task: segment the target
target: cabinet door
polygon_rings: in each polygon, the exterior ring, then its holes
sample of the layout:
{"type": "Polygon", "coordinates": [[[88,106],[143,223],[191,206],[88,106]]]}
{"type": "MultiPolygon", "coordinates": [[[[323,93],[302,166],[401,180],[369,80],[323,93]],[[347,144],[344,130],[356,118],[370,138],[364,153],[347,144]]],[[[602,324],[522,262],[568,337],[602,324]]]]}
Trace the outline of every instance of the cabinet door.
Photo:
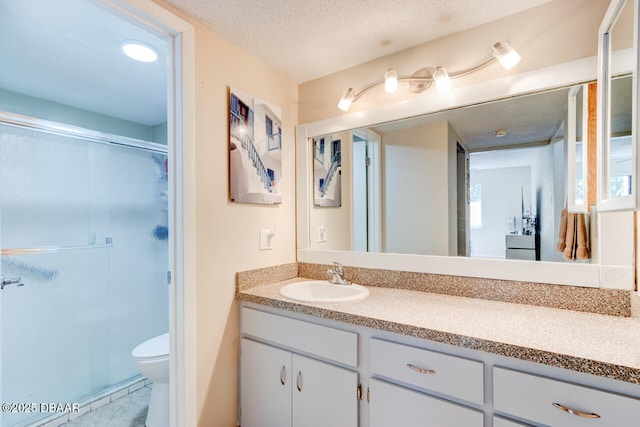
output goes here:
{"type": "Polygon", "coordinates": [[[370,390],[369,427],[409,426],[416,427],[420,426],[431,427],[482,427],[484,423],[484,416],[482,412],[478,411],[405,388],[397,386],[378,380],[372,379],[369,384],[370,390]]]}
{"type": "Polygon", "coordinates": [[[293,427],[327,427],[331,426],[348,427],[358,427],[357,373],[349,370],[302,356],[293,354],[292,384],[293,404],[293,427]]]}
{"type": "Polygon", "coordinates": [[[291,372],[291,353],[283,350],[243,338],[241,343],[240,398],[241,427],[284,427],[291,426],[291,381],[294,379],[291,372]]]}

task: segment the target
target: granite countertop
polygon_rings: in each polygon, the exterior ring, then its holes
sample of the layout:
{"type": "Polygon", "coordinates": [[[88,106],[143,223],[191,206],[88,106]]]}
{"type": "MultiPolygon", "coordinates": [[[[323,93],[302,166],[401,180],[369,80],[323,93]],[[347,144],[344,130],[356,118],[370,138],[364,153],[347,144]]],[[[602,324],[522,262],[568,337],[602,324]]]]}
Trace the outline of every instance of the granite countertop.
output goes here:
{"type": "Polygon", "coordinates": [[[624,381],[640,385],[640,318],[612,316],[559,309],[391,288],[368,286],[371,295],[363,301],[339,303],[306,303],[290,301],[279,295],[279,288],[286,284],[305,279],[299,278],[238,290],[238,300],[280,308],[286,310],[454,345],[624,381]]]}

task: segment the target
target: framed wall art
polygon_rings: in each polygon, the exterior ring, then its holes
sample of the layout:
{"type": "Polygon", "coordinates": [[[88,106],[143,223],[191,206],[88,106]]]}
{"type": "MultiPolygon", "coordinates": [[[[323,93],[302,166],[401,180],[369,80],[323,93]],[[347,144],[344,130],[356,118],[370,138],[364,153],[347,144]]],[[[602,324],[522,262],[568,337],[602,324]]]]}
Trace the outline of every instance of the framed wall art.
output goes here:
{"type": "Polygon", "coordinates": [[[278,187],[282,174],[281,160],[282,154],[282,125],[280,108],[240,90],[232,87],[229,92],[229,150],[230,172],[230,199],[235,202],[265,204],[281,204],[281,194],[278,187]]]}

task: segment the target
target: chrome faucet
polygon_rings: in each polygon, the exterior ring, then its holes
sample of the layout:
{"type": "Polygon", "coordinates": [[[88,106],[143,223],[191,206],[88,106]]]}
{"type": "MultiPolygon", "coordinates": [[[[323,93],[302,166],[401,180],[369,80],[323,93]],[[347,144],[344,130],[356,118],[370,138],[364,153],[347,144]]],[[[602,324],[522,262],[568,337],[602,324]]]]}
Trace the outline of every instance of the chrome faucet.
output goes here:
{"type": "Polygon", "coordinates": [[[328,274],[332,276],[329,281],[333,284],[346,285],[350,285],[351,283],[350,281],[344,278],[342,265],[338,262],[334,262],[334,268],[327,271],[328,274]]]}

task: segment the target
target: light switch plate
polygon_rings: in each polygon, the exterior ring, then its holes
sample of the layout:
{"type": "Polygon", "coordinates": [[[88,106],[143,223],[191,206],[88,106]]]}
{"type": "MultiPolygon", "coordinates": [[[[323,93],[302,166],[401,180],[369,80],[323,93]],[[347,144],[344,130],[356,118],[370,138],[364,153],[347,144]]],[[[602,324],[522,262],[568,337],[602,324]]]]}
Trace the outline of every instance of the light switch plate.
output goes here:
{"type": "Polygon", "coordinates": [[[269,250],[273,249],[273,239],[274,233],[270,232],[272,231],[268,229],[261,229],[260,232],[259,249],[262,250],[269,250]]]}
{"type": "Polygon", "coordinates": [[[318,241],[319,243],[326,242],[327,240],[327,232],[325,224],[323,222],[318,228],[319,235],[318,237],[318,241]]]}

